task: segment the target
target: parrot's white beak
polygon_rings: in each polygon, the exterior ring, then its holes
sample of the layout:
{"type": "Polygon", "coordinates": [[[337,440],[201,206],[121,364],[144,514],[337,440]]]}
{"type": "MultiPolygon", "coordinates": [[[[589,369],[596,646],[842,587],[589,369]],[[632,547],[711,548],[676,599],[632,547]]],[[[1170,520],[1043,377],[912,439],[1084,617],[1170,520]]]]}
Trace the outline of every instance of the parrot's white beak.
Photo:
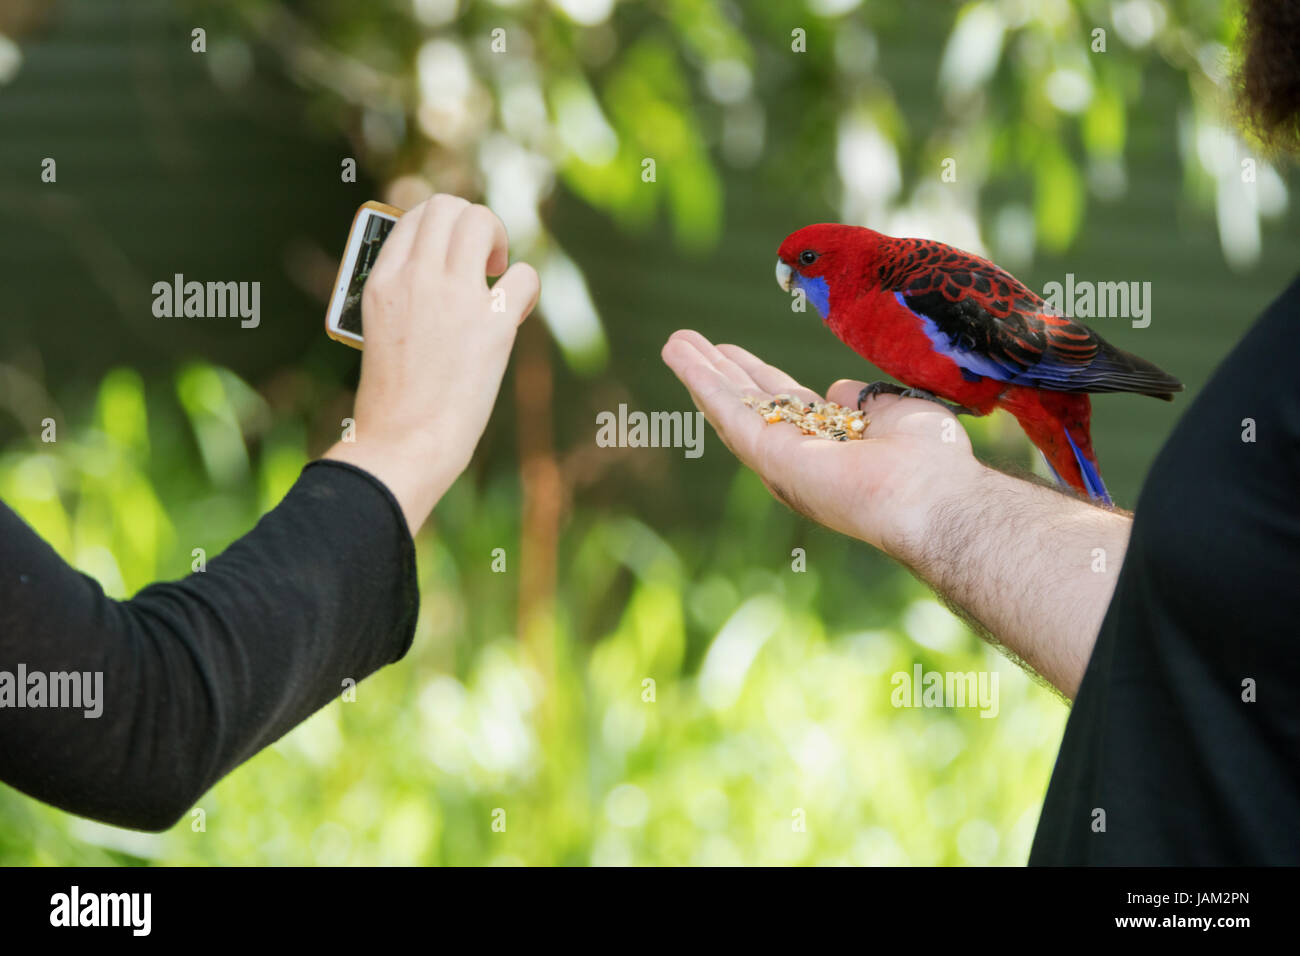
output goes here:
{"type": "Polygon", "coordinates": [[[777,281],[782,290],[790,293],[794,275],[793,269],[783,261],[778,258],[775,271],[777,281]]]}

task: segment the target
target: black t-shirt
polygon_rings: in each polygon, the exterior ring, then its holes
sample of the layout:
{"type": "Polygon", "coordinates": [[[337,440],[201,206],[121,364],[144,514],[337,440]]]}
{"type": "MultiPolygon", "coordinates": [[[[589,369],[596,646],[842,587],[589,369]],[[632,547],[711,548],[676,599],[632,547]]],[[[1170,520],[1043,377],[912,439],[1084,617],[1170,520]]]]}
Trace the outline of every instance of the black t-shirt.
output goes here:
{"type": "Polygon", "coordinates": [[[418,609],[414,547],[400,508],[383,483],[359,468],[328,460],[309,464],[283,501],[242,538],[185,580],[148,586],[128,602],[110,600],[95,581],[70,567],[14,513],[0,502],[0,781],[60,808],[125,827],[160,830],[171,826],[217,780],[346,690],[345,680],[357,681],[404,655],[412,640],[418,609]]]}
{"type": "Polygon", "coordinates": [[[1300,336],[1300,286],[1298,279],[1264,314],[1192,403],[1154,463],[1139,499],[1127,556],[1067,726],[1030,856],[1029,864],[1166,865],[1300,864],[1300,382],[1295,349],[1300,336]]]}

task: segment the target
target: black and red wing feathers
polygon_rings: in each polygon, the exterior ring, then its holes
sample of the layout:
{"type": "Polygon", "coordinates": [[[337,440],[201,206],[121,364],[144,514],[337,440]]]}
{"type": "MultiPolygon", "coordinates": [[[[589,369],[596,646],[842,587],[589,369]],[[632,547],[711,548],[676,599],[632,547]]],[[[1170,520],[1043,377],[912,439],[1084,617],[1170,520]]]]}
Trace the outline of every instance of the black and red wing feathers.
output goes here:
{"type": "Polygon", "coordinates": [[[924,323],[936,350],[952,358],[969,377],[981,376],[1011,383],[1068,392],[1135,392],[1167,399],[1183,385],[1148,361],[1110,345],[1090,328],[1051,309],[1046,302],[1012,275],[987,260],[940,243],[917,239],[898,239],[880,266],[881,288],[891,292],[924,323]]]}

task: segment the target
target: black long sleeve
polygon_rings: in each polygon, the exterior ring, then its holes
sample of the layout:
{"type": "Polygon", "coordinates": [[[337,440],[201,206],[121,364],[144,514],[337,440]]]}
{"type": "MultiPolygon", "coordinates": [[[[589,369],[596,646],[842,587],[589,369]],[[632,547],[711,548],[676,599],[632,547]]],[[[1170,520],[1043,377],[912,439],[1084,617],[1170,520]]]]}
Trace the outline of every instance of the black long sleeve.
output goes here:
{"type": "Polygon", "coordinates": [[[357,681],[406,654],[413,637],[418,608],[414,547],[399,506],[385,486],[363,470],[336,461],[310,463],[281,503],[202,571],[180,581],[151,585],[124,603],[109,599],[95,581],[73,569],[8,508],[0,503],[0,781],[62,809],[121,826],[157,831],[171,826],[221,777],[343,692],[347,677],[357,681]],[[102,673],[102,714],[88,718],[84,708],[17,706],[36,686],[16,687],[21,667],[25,674],[102,673]]]}
{"type": "Polygon", "coordinates": [[[1295,500],[1300,478],[1300,393],[1291,356],[1300,320],[1299,277],[1238,344],[1192,403],[1154,462],[1141,493],[1117,585],[1071,712],[1028,862],[1043,865],[1235,866],[1300,865],[1300,664],[1294,608],[1300,569],[1300,511],[1295,500]]]}

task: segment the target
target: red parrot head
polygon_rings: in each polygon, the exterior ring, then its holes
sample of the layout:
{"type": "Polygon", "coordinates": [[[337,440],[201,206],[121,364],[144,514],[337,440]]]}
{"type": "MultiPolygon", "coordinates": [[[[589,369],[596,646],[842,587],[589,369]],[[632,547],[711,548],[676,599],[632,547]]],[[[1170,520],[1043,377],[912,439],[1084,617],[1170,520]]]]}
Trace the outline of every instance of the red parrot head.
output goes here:
{"type": "Polygon", "coordinates": [[[877,283],[875,264],[882,244],[889,238],[868,228],[832,223],[821,223],[804,227],[788,235],[779,248],[776,275],[778,283],[787,293],[800,289],[814,305],[824,320],[829,320],[831,286],[861,290],[874,287],[877,283]]]}

